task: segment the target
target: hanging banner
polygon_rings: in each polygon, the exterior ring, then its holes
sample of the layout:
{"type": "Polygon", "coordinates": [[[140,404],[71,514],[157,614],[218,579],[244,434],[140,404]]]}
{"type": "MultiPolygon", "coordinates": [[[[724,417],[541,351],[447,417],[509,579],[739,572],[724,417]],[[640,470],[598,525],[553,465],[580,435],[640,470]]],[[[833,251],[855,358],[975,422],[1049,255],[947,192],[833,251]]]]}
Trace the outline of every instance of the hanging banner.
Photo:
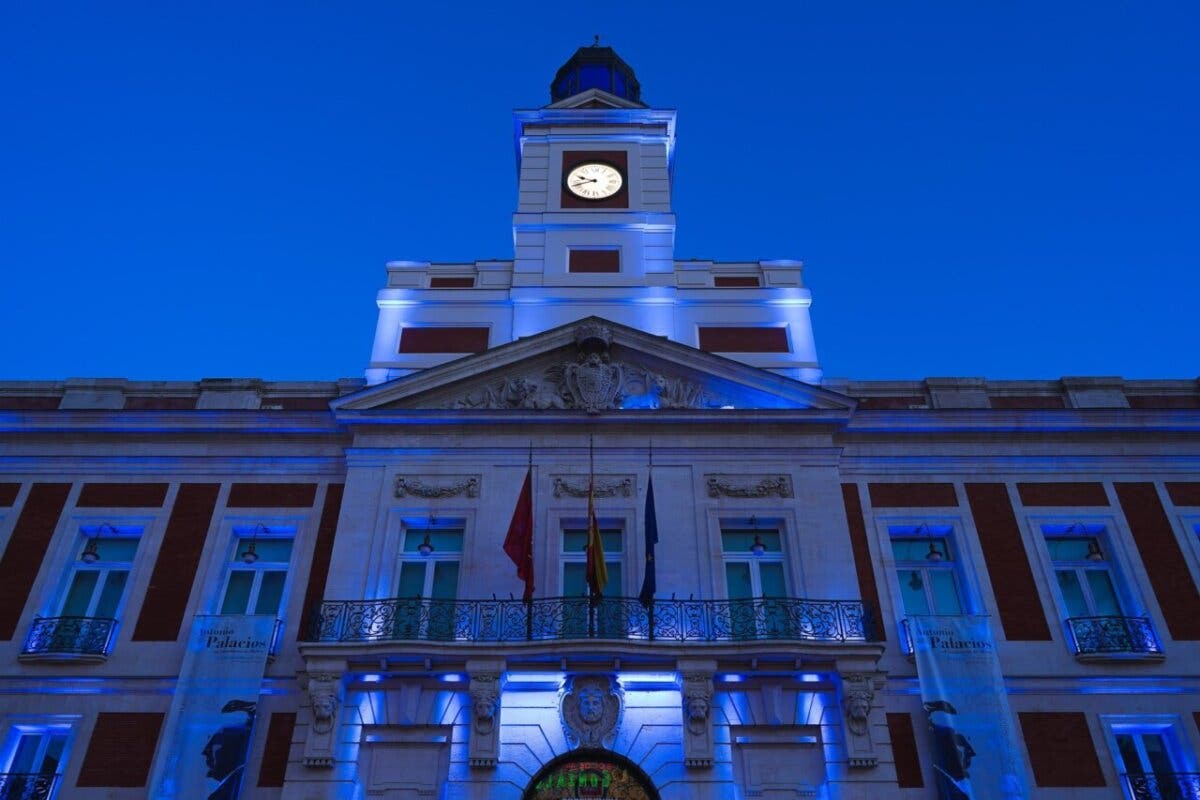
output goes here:
{"type": "Polygon", "coordinates": [[[176,799],[236,800],[240,793],[263,677],[276,622],[274,615],[196,616],[165,728],[168,738],[160,752],[151,786],[154,800],[176,799]]]}
{"type": "Polygon", "coordinates": [[[1022,762],[996,650],[986,617],[974,615],[908,617],[908,627],[914,649],[925,717],[933,740],[933,770],[940,800],[1021,800],[1027,796],[1022,762]]]}

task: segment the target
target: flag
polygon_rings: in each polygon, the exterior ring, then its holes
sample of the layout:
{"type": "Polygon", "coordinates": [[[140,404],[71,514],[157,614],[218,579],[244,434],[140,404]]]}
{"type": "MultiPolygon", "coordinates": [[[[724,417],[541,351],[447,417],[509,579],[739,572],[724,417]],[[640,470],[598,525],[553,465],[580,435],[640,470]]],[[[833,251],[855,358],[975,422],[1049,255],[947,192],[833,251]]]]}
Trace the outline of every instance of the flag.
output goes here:
{"type": "Polygon", "coordinates": [[[595,513],[594,502],[594,482],[589,478],[588,503],[588,522],[586,574],[586,578],[592,598],[600,598],[608,581],[608,576],[603,545],[595,513]]]}
{"type": "Polygon", "coordinates": [[[518,578],[524,582],[523,600],[531,601],[534,590],[533,547],[533,513],[530,468],[527,472],[522,490],[517,502],[503,546],[504,551],[516,566],[518,578]]]}
{"type": "Polygon", "coordinates": [[[658,534],[652,483],[652,477],[649,477],[644,516],[645,546],[645,572],[639,598],[643,605],[648,606],[652,603],[657,589],[656,582],[655,547],[658,541],[658,534]]]}

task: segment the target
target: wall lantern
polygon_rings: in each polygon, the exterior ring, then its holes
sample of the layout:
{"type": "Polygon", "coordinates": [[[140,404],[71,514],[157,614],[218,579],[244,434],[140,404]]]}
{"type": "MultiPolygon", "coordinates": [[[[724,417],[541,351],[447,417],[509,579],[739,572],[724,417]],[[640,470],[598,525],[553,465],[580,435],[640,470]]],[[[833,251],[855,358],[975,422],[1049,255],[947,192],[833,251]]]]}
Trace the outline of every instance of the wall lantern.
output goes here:
{"type": "Polygon", "coordinates": [[[431,542],[429,529],[436,525],[436,515],[431,513],[428,519],[423,540],[417,547],[418,552],[423,556],[427,557],[433,553],[435,549],[431,542]]]}
{"type": "Polygon", "coordinates": [[[88,564],[92,564],[98,561],[100,557],[97,540],[106,530],[113,535],[119,535],[119,531],[113,526],[107,523],[102,523],[97,529],[96,533],[92,536],[88,536],[84,549],[80,555],[80,560],[88,564]]]}
{"type": "Polygon", "coordinates": [[[762,556],[766,550],[766,548],[757,529],[757,519],[756,515],[752,515],[750,521],[754,534],[753,541],[750,547],[751,553],[755,556],[762,556]]]}
{"type": "Polygon", "coordinates": [[[260,530],[265,534],[269,534],[270,530],[262,523],[257,523],[253,531],[251,538],[247,544],[246,548],[240,555],[243,562],[249,565],[255,563],[259,558],[256,549],[256,542],[257,536],[260,530]]]}

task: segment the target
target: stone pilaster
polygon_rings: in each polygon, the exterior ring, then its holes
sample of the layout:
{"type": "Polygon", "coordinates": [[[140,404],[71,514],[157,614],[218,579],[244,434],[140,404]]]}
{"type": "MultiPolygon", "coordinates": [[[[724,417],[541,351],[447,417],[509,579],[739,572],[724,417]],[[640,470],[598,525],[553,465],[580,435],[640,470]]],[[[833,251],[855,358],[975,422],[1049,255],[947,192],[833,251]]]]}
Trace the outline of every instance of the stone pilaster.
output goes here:
{"type": "Polygon", "coordinates": [[[870,672],[841,672],[842,694],[841,708],[849,767],[853,769],[873,769],[878,763],[878,751],[877,732],[887,729],[882,702],[876,702],[877,694],[884,687],[885,677],[882,673],[870,672]]]}
{"type": "Polygon", "coordinates": [[[334,749],[338,739],[338,731],[344,696],[344,665],[328,665],[309,670],[305,682],[309,702],[305,708],[311,717],[304,749],[303,762],[306,767],[328,769],[333,767],[335,759],[334,749]]]}
{"type": "Polygon", "coordinates": [[[681,693],[682,733],[685,765],[690,768],[708,768],[712,766],[714,757],[713,712],[713,676],[716,670],[716,661],[679,661],[678,668],[682,678],[681,693]]]}
{"type": "Polygon", "coordinates": [[[467,668],[469,677],[470,713],[470,731],[468,737],[468,759],[470,767],[481,768],[492,768],[496,766],[499,752],[501,717],[501,677],[506,666],[502,661],[468,661],[467,668]]]}

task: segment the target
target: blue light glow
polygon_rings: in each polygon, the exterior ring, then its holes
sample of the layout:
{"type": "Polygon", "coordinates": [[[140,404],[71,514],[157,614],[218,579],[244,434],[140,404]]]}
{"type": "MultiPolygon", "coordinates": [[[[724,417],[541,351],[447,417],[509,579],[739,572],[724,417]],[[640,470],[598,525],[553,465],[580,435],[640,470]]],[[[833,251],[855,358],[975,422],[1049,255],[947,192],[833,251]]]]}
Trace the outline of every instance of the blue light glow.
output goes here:
{"type": "Polygon", "coordinates": [[[447,673],[440,676],[439,679],[443,682],[453,683],[462,682],[467,680],[467,676],[459,673],[447,673]]]}
{"type": "Polygon", "coordinates": [[[744,682],[746,678],[745,674],[733,673],[722,673],[716,675],[715,678],[717,682],[728,683],[737,683],[744,682]]]}

